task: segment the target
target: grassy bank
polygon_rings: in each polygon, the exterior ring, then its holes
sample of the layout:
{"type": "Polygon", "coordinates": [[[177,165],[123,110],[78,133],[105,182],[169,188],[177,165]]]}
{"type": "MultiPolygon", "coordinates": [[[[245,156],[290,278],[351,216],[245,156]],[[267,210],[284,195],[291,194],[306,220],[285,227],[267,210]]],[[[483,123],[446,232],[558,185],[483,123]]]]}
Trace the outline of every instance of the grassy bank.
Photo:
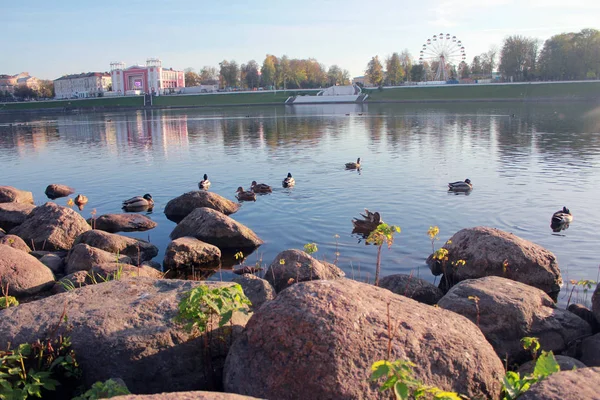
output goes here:
{"type": "Polygon", "coordinates": [[[153,99],[153,105],[158,107],[215,106],[245,105],[248,104],[267,104],[272,103],[283,104],[290,96],[302,93],[297,91],[254,93],[232,93],[195,95],[173,96],[158,96],[153,99]]]}
{"type": "Polygon", "coordinates": [[[397,102],[442,101],[491,100],[513,100],[517,101],[524,100],[579,100],[600,98],[600,82],[584,82],[562,83],[505,85],[499,84],[477,86],[453,85],[434,87],[408,87],[380,90],[376,89],[364,90],[370,95],[366,102],[397,102]]]}
{"type": "Polygon", "coordinates": [[[109,97],[103,98],[81,99],[64,100],[42,101],[3,103],[0,107],[0,111],[22,111],[40,109],[75,109],[105,108],[116,107],[143,107],[144,101],[143,97],[139,96],[131,97],[109,97]]]}

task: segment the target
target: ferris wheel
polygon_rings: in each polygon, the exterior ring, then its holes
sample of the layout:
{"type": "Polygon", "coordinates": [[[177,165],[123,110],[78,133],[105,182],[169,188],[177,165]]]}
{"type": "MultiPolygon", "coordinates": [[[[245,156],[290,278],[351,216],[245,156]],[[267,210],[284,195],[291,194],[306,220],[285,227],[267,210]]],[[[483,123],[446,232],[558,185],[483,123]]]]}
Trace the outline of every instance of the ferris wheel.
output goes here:
{"type": "Polygon", "coordinates": [[[459,63],[466,60],[465,48],[462,43],[456,36],[441,33],[427,39],[420,52],[419,63],[422,64],[427,61],[430,65],[434,62],[438,63],[434,81],[438,81],[442,80],[447,81],[450,77],[449,70],[452,65],[458,66],[459,63]]]}

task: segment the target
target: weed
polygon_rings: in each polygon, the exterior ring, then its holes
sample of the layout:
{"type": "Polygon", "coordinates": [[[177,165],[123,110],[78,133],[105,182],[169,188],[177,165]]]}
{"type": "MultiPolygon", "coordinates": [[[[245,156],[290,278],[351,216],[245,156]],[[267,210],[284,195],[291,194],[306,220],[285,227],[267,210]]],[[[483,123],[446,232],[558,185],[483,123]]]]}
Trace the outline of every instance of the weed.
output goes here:
{"type": "Polygon", "coordinates": [[[386,243],[389,250],[393,243],[395,233],[400,233],[401,231],[400,227],[383,223],[382,223],[377,226],[377,228],[370,233],[366,240],[367,243],[372,243],[378,246],[378,250],[376,263],[375,286],[378,286],[379,282],[380,269],[381,259],[381,250],[384,243],[386,243]]]}
{"type": "Polygon", "coordinates": [[[2,298],[0,298],[0,310],[5,309],[11,306],[15,306],[19,305],[19,304],[18,300],[14,297],[13,296],[9,296],[9,283],[7,282],[5,287],[1,283],[2,281],[0,276],[0,288],[2,292],[2,298]]]}
{"type": "Polygon", "coordinates": [[[473,301],[475,305],[476,309],[476,322],[478,327],[480,327],[480,313],[479,304],[480,298],[477,296],[469,296],[468,299],[473,301]]]}
{"type": "Polygon", "coordinates": [[[117,396],[131,394],[127,387],[115,380],[110,379],[104,382],[97,382],[93,384],[91,388],[82,395],[74,398],[71,400],[94,400],[114,397],[117,396]]]}
{"type": "Polygon", "coordinates": [[[574,290],[576,294],[576,302],[586,305],[588,304],[588,296],[589,290],[593,290],[597,283],[596,281],[590,280],[580,280],[578,281],[574,280],[570,280],[570,282],[573,286],[568,297],[567,306],[570,304],[574,290]],[[579,287],[583,288],[583,298],[580,297],[579,292],[579,287]]]}
{"type": "Polygon", "coordinates": [[[307,254],[311,255],[317,252],[318,250],[316,243],[308,243],[304,245],[304,250],[307,254]]]}
{"type": "Polygon", "coordinates": [[[335,259],[333,263],[335,265],[339,264],[338,263],[338,259],[340,255],[339,248],[339,240],[340,236],[337,234],[336,233],[333,237],[335,238],[335,259]]]}

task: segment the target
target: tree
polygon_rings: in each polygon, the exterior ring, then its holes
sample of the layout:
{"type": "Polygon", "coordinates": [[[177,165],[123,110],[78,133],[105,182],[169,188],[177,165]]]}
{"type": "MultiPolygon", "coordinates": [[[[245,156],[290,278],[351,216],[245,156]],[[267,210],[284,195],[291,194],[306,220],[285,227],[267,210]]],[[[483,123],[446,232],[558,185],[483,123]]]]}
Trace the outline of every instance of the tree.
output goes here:
{"type": "Polygon", "coordinates": [[[244,76],[243,80],[247,87],[251,89],[259,86],[260,80],[260,75],[258,69],[258,63],[254,60],[250,60],[246,65],[242,65],[241,70],[244,76]]]}
{"type": "Polygon", "coordinates": [[[483,71],[481,61],[481,57],[479,56],[475,56],[471,64],[471,74],[474,76],[479,76],[483,74],[483,71]]]}
{"type": "Polygon", "coordinates": [[[459,75],[461,79],[465,79],[470,77],[471,73],[469,66],[465,61],[462,61],[459,65],[458,69],[459,75]]]}
{"type": "Polygon", "coordinates": [[[265,59],[261,68],[261,78],[263,86],[270,86],[275,85],[276,79],[276,65],[278,64],[278,60],[275,56],[267,54],[265,59]]]}
{"type": "Polygon", "coordinates": [[[22,100],[27,99],[35,99],[38,97],[38,93],[36,91],[29,87],[25,85],[19,85],[14,89],[14,93],[13,93],[15,97],[22,100]]]}
{"type": "Polygon", "coordinates": [[[381,86],[383,82],[383,68],[381,63],[379,60],[378,56],[374,56],[369,62],[365,71],[365,75],[372,84],[376,86],[381,86]]]}
{"type": "Polygon", "coordinates": [[[200,78],[198,74],[191,68],[186,68],[184,72],[185,84],[185,85],[189,87],[194,86],[198,86],[200,83],[200,78]]]}
{"type": "Polygon", "coordinates": [[[286,90],[288,80],[290,79],[291,71],[291,67],[289,57],[285,55],[281,57],[278,68],[276,67],[277,82],[286,90]]]}
{"type": "Polygon", "coordinates": [[[492,46],[489,51],[480,55],[481,59],[482,67],[482,72],[484,75],[491,76],[493,72],[496,67],[496,58],[498,51],[497,46],[492,46]]]}
{"type": "Polygon", "coordinates": [[[348,70],[344,69],[342,72],[342,85],[350,85],[351,81],[350,76],[350,74],[348,70]]]}
{"type": "Polygon", "coordinates": [[[501,52],[501,59],[499,67],[500,71],[505,79],[510,79],[516,81],[525,81],[530,80],[535,77],[536,71],[536,66],[538,47],[538,43],[537,39],[529,38],[518,35],[513,35],[505,39],[501,52]]]}
{"type": "Polygon", "coordinates": [[[394,86],[399,85],[403,81],[404,73],[401,63],[400,56],[399,54],[395,52],[386,61],[386,84],[394,86]]]}
{"type": "Polygon", "coordinates": [[[412,67],[412,57],[407,48],[400,53],[400,62],[402,66],[404,73],[404,78],[407,80],[410,75],[410,74],[412,67]]]}
{"type": "Polygon", "coordinates": [[[332,86],[339,85],[337,84],[343,85],[344,83],[343,71],[342,70],[339,66],[334,64],[329,69],[327,73],[327,75],[328,85],[332,86]]]}
{"type": "Polygon", "coordinates": [[[53,81],[49,80],[43,80],[39,81],[38,93],[39,97],[46,98],[54,98],[55,96],[54,84],[53,81]]]}
{"type": "Polygon", "coordinates": [[[201,69],[199,77],[200,84],[211,85],[217,84],[219,80],[216,68],[214,67],[209,66],[205,66],[201,69]]]}
{"type": "Polygon", "coordinates": [[[422,64],[416,64],[411,67],[410,74],[410,80],[413,82],[418,82],[423,81],[425,72],[424,67],[422,64]]]}
{"type": "Polygon", "coordinates": [[[220,67],[220,77],[223,87],[237,87],[239,78],[239,68],[237,64],[234,60],[230,61],[225,60],[219,63],[220,67]]]}

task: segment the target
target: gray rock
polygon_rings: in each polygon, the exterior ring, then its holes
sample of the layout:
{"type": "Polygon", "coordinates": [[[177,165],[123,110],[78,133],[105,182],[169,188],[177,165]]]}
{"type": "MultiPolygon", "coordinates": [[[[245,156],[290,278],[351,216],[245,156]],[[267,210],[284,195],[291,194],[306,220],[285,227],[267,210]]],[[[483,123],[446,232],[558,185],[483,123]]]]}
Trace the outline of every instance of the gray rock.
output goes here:
{"type": "Polygon", "coordinates": [[[75,193],[75,189],[65,185],[59,184],[51,184],[46,187],[45,193],[48,198],[53,200],[57,198],[65,197],[75,193]]]}
{"type": "Polygon", "coordinates": [[[182,237],[172,241],[168,246],[166,250],[163,265],[165,270],[171,270],[184,269],[194,267],[218,267],[220,261],[221,253],[218,247],[212,245],[199,240],[193,237],[182,237]]]}
{"type": "Polygon", "coordinates": [[[343,271],[333,264],[319,261],[303,251],[291,249],[279,253],[271,263],[264,277],[274,288],[277,293],[296,283],[314,280],[330,280],[346,276],[343,271]]]}
{"type": "Polygon", "coordinates": [[[158,224],[145,215],[128,213],[126,214],[108,214],[102,215],[97,218],[89,218],[87,221],[93,229],[97,229],[111,233],[122,232],[145,231],[155,228],[158,224]]]}
{"type": "MultiPolygon", "coordinates": [[[[219,379],[224,359],[232,339],[225,328],[209,327],[213,338],[224,337],[223,341],[214,340],[210,348],[211,357],[208,359],[203,337],[192,337],[174,319],[178,311],[178,304],[184,293],[194,287],[204,284],[212,288],[230,285],[229,283],[180,281],[144,278],[137,278],[92,285],[0,311],[2,326],[0,330],[0,343],[11,342],[12,346],[42,338],[55,328],[65,309],[71,328],[69,335],[83,373],[84,383],[88,386],[98,381],[104,381],[112,377],[121,377],[131,391],[138,394],[200,390],[205,390],[212,385],[220,385],[219,379]]],[[[237,312],[233,318],[233,340],[249,318],[237,312]]]]}
{"type": "Polygon", "coordinates": [[[597,400],[600,398],[598,394],[598,387],[600,387],[600,368],[584,368],[571,371],[562,371],[551,375],[547,378],[532,385],[528,391],[519,396],[518,400],[597,400]]]}
{"type": "Polygon", "coordinates": [[[394,274],[380,279],[379,286],[400,295],[406,296],[422,303],[432,305],[437,303],[444,295],[441,289],[424,280],[411,275],[401,274],[394,274]]]}
{"type": "MultiPolygon", "coordinates": [[[[555,358],[560,367],[560,371],[566,371],[571,370],[575,368],[586,368],[586,365],[580,361],[574,358],[566,356],[560,355],[554,355],[555,358]]],[[[522,377],[533,373],[535,366],[535,361],[531,360],[520,366],[517,371],[521,374],[522,377]]]]}
{"type": "Polygon", "coordinates": [[[162,265],[158,262],[151,260],[147,260],[149,261],[143,261],[141,265],[150,267],[159,271],[163,270],[162,269],[162,265]]]}
{"type": "Polygon", "coordinates": [[[272,399],[374,399],[380,396],[376,384],[368,381],[371,364],[386,358],[388,353],[388,314],[392,324],[399,327],[391,343],[392,359],[410,360],[415,363],[415,377],[427,385],[434,385],[444,390],[453,390],[472,398],[499,398],[504,371],[502,363],[477,327],[462,316],[445,310],[425,305],[378,287],[342,278],[334,280],[301,282],[283,291],[273,300],[256,310],[241,336],[233,345],[227,357],[224,373],[224,391],[272,399]]]}
{"type": "Polygon", "coordinates": [[[475,279],[490,276],[498,276],[514,280],[541,289],[555,299],[560,290],[562,279],[556,258],[553,253],[534,243],[498,229],[486,227],[466,228],[453,235],[443,247],[448,250],[448,260],[445,265],[429,256],[427,262],[434,275],[445,274],[440,281],[440,285],[450,287],[454,284],[467,279],[475,279]],[[460,260],[465,260],[465,265],[456,264],[460,260]]]}
{"type": "Polygon", "coordinates": [[[0,203],[7,203],[11,202],[22,203],[34,204],[32,193],[27,191],[20,190],[10,186],[0,186],[0,203]]]}
{"type": "Polygon", "coordinates": [[[10,233],[20,236],[26,243],[31,244],[33,250],[43,250],[52,251],[67,250],[71,248],[76,237],[90,229],[84,218],[75,211],[67,207],[63,207],[53,203],[49,202],[33,209],[22,224],[12,229],[10,233]]]}
{"type": "Polygon", "coordinates": [[[79,236],[75,241],[74,245],[82,243],[95,247],[108,252],[127,256],[131,258],[133,264],[138,264],[150,260],[158,254],[158,248],[152,244],[144,240],[127,237],[98,230],[90,230],[79,236]]]}
{"type": "Polygon", "coordinates": [[[98,248],[92,247],[84,243],[80,243],[75,245],[69,253],[67,259],[65,273],[67,274],[71,274],[78,271],[88,271],[97,265],[104,264],[118,263],[125,264],[133,264],[132,258],[124,255],[119,255],[102,250],[98,248]]]}
{"type": "Polygon", "coordinates": [[[34,257],[25,252],[0,244],[0,282],[3,289],[8,285],[9,295],[18,296],[32,295],[50,288],[54,283],[54,277],[51,270],[34,257]]]}
{"type": "Polygon", "coordinates": [[[228,215],[235,213],[240,208],[240,204],[229,200],[215,193],[206,191],[193,191],[184,194],[168,202],[165,208],[165,214],[169,220],[178,223],[188,216],[191,212],[197,208],[205,207],[213,209],[223,214],[228,215]]]}
{"type": "Polygon", "coordinates": [[[151,395],[128,395],[113,397],[112,400],[252,400],[258,398],[228,393],[213,392],[201,391],[195,391],[191,392],[164,393],[151,395]]]}
{"type": "Polygon", "coordinates": [[[567,308],[567,310],[573,313],[589,323],[592,329],[592,333],[600,333],[600,322],[596,318],[593,312],[582,304],[570,304],[567,308]]]}
{"type": "Polygon", "coordinates": [[[252,303],[252,309],[255,310],[261,307],[265,303],[275,298],[276,294],[274,289],[269,282],[254,275],[250,274],[243,274],[243,275],[234,277],[232,281],[240,284],[245,294],[252,303]]]}
{"type": "Polygon", "coordinates": [[[0,229],[0,238],[4,237],[6,234],[6,233],[1,227],[0,229]]]}
{"type": "Polygon", "coordinates": [[[234,251],[254,249],[264,243],[254,232],[242,224],[223,214],[210,208],[203,207],[201,208],[196,208],[175,227],[170,236],[172,240],[187,236],[195,237],[195,238],[218,247],[223,251],[226,250],[234,251]]]}
{"type": "Polygon", "coordinates": [[[592,297],[592,311],[598,322],[600,323],[600,283],[598,283],[592,297]]]}
{"type": "Polygon", "coordinates": [[[0,237],[0,244],[6,245],[19,250],[20,250],[30,254],[31,250],[23,240],[18,236],[10,234],[9,234],[2,237],[0,237]]]}
{"type": "Polygon", "coordinates": [[[463,281],[452,288],[438,303],[439,307],[461,314],[477,324],[479,314],[478,326],[501,358],[508,357],[508,364],[523,362],[530,358],[529,352],[523,349],[520,341],[524,336],[538,337],[542,350],[558,352],[566,349],[568,343],[577,338],[590,333],[592,329],[584,320],[565,310],[558,309],[550,297],[539,289],[508,279],[493,276],[484,278],[463,281]],[[472,299],[477,296],[478,302],[472,299]]]}
{"type": "Polygon", "coordinates": [[[56,253],[52,253],[42,256],[39,260],[40,262],[48,267],[54,274],[63,272],[65,265],[65,261],[63,257],[56,253]]]}
{"type": "Polygon", "coordinates": [[[600,333],[583,339],[581,346],[581,350],[582,354],[580,360],[586,365],[590,367],[600,367],[600,333]]]}
{"type": "Polygon", "coordinates": [[[13,228],[23,223],[28,215],[35,207],[34,205],[27,203],[20,203],[13,202],[9,203],[0,203],[0,228],[6,231],[9,231],[13,228]]]}

